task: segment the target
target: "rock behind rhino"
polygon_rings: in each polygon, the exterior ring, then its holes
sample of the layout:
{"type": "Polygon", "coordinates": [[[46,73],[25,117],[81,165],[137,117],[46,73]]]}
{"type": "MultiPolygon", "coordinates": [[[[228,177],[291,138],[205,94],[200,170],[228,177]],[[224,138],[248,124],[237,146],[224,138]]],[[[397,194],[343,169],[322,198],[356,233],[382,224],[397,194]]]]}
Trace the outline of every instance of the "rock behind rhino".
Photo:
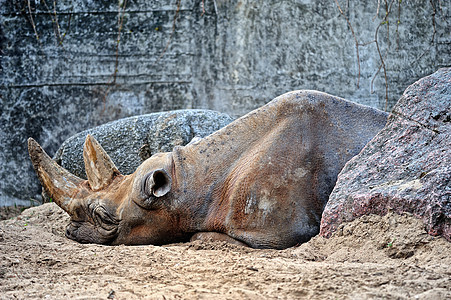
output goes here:
{"type": "Polygon", "coordinates": [[[86,139],[83,154],[88,181],[78,178],[51,160],[33,139],[29,139],[29,149],[31,160],[41,182],[54,201],[71,216],[71,222],[67,228],[67,237],[81,242],[111,244],[161,244],[188,240],[193,237],[223,239],[257,248],[286,248],[306,241],[318,233],[322,211],[334,186],[338,174],[346,162],[360,151],[364,146],[386,123],[387,114],[372,108],[356,104],[339,98],[315,91],[296,91],[282,95],[264,106],[242,117],[203,139],[183,147],[175,147],[172,152],[157,153],[142,163],[132,175],[122,175],[97,141],[89,134],[86,139]]]}
{"type": "Polygon", "coordinates": [[[386,126],[378,134],[359,154],[347,163],[340,175],[323,214],[321,229],[322,236],[330,236],[343,222],[349,222],[364,215],[371,214],[385,215],[391,210],[399,214],[408,213],[422,219],[429,234],[442,236],[451,242],[451,68],[443,68],[409,86],[393,109],[386,126]]]}
{"type": "Polygon", "coordinates": [[[86,179],[83,158],[83,144],[87,135],[90,134],[98,140],[123,174],[132,174],[140,164],[154,153],[171,151],[173,147],[186,145],[195,137],[204,137],[232,122],[233,118],[226,114],[210,110],[193,109],[191,110],[179,110],[155,113],[130,117],[107,123],[97,127],[83,131],[67,139],[60,147],[54,157],[55,161],[73,174],[86,179]]]}

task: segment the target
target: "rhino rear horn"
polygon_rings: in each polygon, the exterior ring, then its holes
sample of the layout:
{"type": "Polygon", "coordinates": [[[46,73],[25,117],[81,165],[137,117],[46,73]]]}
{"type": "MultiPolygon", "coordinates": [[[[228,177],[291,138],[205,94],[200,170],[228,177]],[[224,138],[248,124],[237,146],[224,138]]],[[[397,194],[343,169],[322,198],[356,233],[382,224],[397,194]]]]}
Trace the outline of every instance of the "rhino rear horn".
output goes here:
{"type": "Polygon", "coordinates": [[[93,191],[97,191],[103,189],[109,185],[113,180],[116,176],[120,174],[119,170],[117,168],[109,156],[94,137],[87,135],[84,145],[83,152],[83,156],[85,165],[85,169],[88,180],[90,186],[93,191]]]}
{"type": "Polygon", "coordinates": [[[89,192],[87,188],[82,184],[86,181],[72,174],[52,160],[37,142],[32,138],[28,138],[28,148],[31,161],[41,183],[46,191],[56,204],[70,214],[72,207],[73,200],[85,197],[89,192]]]}

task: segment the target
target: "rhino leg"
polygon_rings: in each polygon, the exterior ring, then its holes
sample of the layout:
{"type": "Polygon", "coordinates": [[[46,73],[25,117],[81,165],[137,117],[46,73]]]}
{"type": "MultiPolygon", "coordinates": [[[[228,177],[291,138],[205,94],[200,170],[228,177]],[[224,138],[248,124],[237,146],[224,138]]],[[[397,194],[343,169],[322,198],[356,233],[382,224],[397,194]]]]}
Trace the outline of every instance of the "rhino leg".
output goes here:
{"type": "Polygon", "coordinates": [[[225,241],[232,244],[248,247],[248,245],[229,236],[225,234],[216,232],[198,232],[192,236],[190,241],[200,240],[203,241],[225,241]]]}

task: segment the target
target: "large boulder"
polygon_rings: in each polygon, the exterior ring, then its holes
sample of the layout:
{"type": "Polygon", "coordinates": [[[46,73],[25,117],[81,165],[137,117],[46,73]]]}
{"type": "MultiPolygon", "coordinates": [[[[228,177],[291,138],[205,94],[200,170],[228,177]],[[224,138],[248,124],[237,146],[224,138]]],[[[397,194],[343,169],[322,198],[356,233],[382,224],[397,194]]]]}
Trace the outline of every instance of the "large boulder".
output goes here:
{"type": "Polygon", "coordinates": [[[187,144],[195,137],[204,137],[225,126],[234,120],[226,114],[208,110],[178,110],[137,116],[122,119],[99,126],[79,133],[69,138],[61,145],[54,158],[60,165],[79,177],[86,178],[83,157],[83,144],[87,135],[90,134],[97,139],[112,159],[122,174],[132,174],[140,164],[154,153],[171,151],[174,146],[187,144]]]}
{"type": "Polygon", "coordinates": [[[446,67],[408,87],[394,108],[384,129],[355,157],[346,164],[339,176],[336,184],[323,213],[321,225],[321,235],[328,237],[335,231],[340,223],[350,221],[363,215],[372,214],[384,215],[390,210],[398,213],[407,212],[423,220],[427,231],[432,235],[442,235],[451,242],[451,69],[446,67]]]}

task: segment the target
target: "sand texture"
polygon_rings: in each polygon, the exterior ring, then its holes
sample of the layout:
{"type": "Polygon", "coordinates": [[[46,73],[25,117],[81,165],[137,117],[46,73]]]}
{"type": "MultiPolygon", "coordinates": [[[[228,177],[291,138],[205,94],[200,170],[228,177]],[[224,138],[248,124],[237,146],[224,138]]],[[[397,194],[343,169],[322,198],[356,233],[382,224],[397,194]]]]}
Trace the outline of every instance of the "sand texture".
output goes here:
{"type": "Polygon", "coordinates": [[[78,243],[66,238],[64,233],[68,220],[68,215],[54,204],[51,203],[25,210],[20,216],[0,222],[0,299],[277,299],[451,299],[451,244],[442,238],[437,238],[427,235],[422,222],[408,215],[398,215],[390,212],[384,217],[374,215],[362,217],[350,223],[342,224],[331,238],[316,237],[306,244],[281,251],[252,249],[220,242],[195,242],[162,246],[106,246],[78,243]]]}

